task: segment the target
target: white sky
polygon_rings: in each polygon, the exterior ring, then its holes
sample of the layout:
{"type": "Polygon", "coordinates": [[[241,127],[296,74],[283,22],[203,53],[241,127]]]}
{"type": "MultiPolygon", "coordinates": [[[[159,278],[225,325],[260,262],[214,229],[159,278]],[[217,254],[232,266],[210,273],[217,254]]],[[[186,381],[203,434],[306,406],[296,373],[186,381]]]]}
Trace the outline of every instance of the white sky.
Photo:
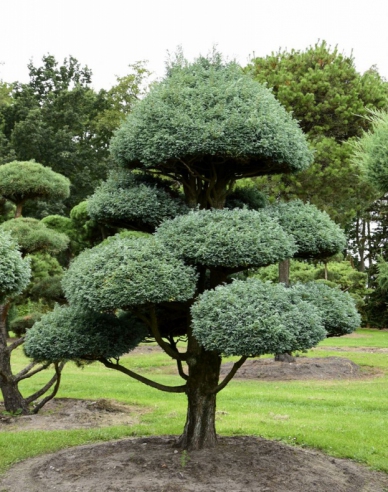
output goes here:
{"type": "Polygon", "coordinates": [[[38,67],[44,54],[51,53],[61,62],[70,54],[93,70],[93,85],[98,89],[102,87],[109,89],[115,82],[115,75],[124,76],[128,71],[127,66],[135,61],[149,60],[148,67],[159,77],[163,76],[167,50],[174,52],[180,44],[189,60],[200,54],[206,54],[215,43],[221,52],[229,58],[235,58],[245,66],[253,55],[264,56],[281,48],[304,49],[322,39],[349,55],[352,49],[357,67],[361,73],[376,63],[381,74],[388,79],[388,0],[198,0],[189,2],[185,0],[53,0],[3,0],[0,12],[0,63],[0,78],[8,82],[17,81],[28,82],[27,64],[31,58],[38,67]]]}

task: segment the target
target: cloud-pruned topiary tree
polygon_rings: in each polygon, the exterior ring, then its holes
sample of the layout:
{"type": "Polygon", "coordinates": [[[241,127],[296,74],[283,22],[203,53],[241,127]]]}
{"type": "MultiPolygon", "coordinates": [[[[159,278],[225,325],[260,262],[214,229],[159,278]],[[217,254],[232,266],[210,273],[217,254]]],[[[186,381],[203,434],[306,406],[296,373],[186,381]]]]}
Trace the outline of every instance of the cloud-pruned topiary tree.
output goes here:
{"type": "Polygon", "coordinates": [[[138,321],[134,318],[129,320],[126,313],[122,312],[117,316],[113,314],[99,313],[91,310],[79,309],[66,306],[56,306],[53,311],[47,314],[44,323],[36,322],[36,328],[29,334],[28,343],[29,350],[34,347],[35,359],[59,361],[64,359],[81,360],[92,360],[115,358],[119,358],[124,350],[129,351],[133,349],[144,339],[147,334],[144,323],[138,321]],[[44,349],[40,343],[42,339],[46,340],[44,349]],[[71,337],[72,343],[68,344],[71,337]]]}
{"type": "Polygon", "coordinates": [[[287,289],[281,284],[264,283],[256,279],[249,279],[245,281],[236,280],[230,285],[222,285],[201,294],[191,310],[193,318],[193,333],[197,340],[209,351],[216,351],[226,356],[258,356],[278,351],[289,352],[297,350],[303,350],[307,347],[313,346],[326,337],[326,333],[320,311],[313,304],[297,298],[293,294],[292,289],[287,289]]]}
{"type": "MultiPolygon", "coordinates": [[[[232,194],[235,181],[245,176],[298,171],[307,167],[312,157],[304,137],[295,121],[277,102],[269,91],[246,76],[234,62],[225,63],[217,52],[188,64],[180,55],[169,67],[166,78],[152,88],[149,94],[137,104],[112,141],[112,155],[118,165],[134,172],[165,179],[160,186],[170,195],[172,183],[181,185],[186,205],[194,210],[172,218],[163,218],[160,225],[152,208],[137,203],[135,194],[111,191],[117,201],[111,209],[124,210],[123,217],[127,228],[150,230],[150,223],[157,231],[145,238],[115,237],[80,255],[72,264],[62,284],[71,305],[41,319],[27,334],[26,353],[42,361],[55,361],[64,357],[99,361],[107,367],[119,371],[160,390],[186,394],[188,401],[186,425],[177,445],[187,449],[199,449],[216,445],[215,418],[216,396],[232,378],[246,358],[285,349],[308,349],[325,336],[320,310],[297,296],[292,297],[285,287],[255,282],[232,282],[229,274],[273,263],[292,257],[297,249],[294,238],[281,227],[278,219],[260,211],[245,209],[223,209],[228,196],[232,194]],[[152,337],[175,362],[184,384],[177,386],[162,385],[129,370],[117,360],[133,346],[133,336],[123,337],[112,352],[104,352],[104,346],[91,341],[92,350],[78,342],[84,333],[96,341],[102,332],[109,338],[110,323],[93,328],[94,319],[80,315],[86,311],[118,318],[113,324],[124,322],[123,330],[143,330],[144,336],[152,337]],[[219,380],[222,355],[233,354],[241,356],[224,380],[219,380]],[[137,212],[133,215],[129,203],[121,203],[132,195],[137,212]],[[283,309],[276,308],[270,297],[275,295],[283,309]],[[178,348],[182,335],[186,337],[187,345],[178,348]],[[126,311],[128,318],[122,318],[120,311],[126,311]]],[[[102,205],[95,208],[95,219],[108,220],[102,205]]],[[[155,185],[150,183],[147,193],[156,193],[155,185]]]]}
{"type": "Polygon", "coordinates": [[[68,197],[70,193],[70,181],[65,177],[40,164],[33,161],[14,161],[0,166],[0,195],[12,202],[16,205],[15,217],[21,217],[24,203],[28,200],[33,199],[51,200],[53,199],[62,200],[68,197]]]}
{"type": "Polygon", "coordinates": [[[54,397],[59,387],[61,372],[64,366],[63,362],[55,362],[54,367],[55,372],[52,378],[41,388],[25,398],[19,390],[19,384],[22,380],[31,377],[49,367],[50,363],[45,363],[39,366],[33,361],[15,375],[11,366],[11,355],[13,350],[24,343],[24,335],[7,345],[6,319],[10,303],[10,299],[22,293],[28,285],[31,273],[30,260],[22,257],[26,254],[37,250],[39,244],[42,251],[57,251],[66,246],[68,241],[65,235],[57,241],[53,241],[50,232],[47,237],[43,234],[39,234],[39,226],[37,235],[32,234],[35,228],[28,221],[31,220],[39,224],[35,219],[27,219],[19,218],[3,223],[0,227],[0,389],[3,396],[5,409],[10,412],[20,412],[24,414],[31,413],[30,405],[46,393],[50,388],[54,386],[52,393],[48,395],[36,404],[32,411],[35,413],[54,397]],[[15,233],[15,229],[6,225],[10,222],[20,224],[27,221],[27,229],[23,227],[15,233]],[[15,239],[20,239],[23,244],[21,249],[15,239]]]}
{"type": "MultiPolygon", "coordinates": [[[[22,207],[26,200],[39,199],[65,199],[69,194],[69,180],[48,168],[34,162],[22,162],[16,161],[0,166],[0,196],[16,205],[16,218],[0,223],[0,234],[3,238],[11,235],[18,249],[18,254],[27,255],[37,253],[56,254],[66,249],[69,239],[65,234],[57,233],[47,227],[41,222],[35,219],[21,217],[22,207]]],[[[60,381],[60,376],[64,363],[54,363],[55,374],[48,383],[31,395],[24,398],[19,390],[18,385],[22,380],[30,377],[47,368],[51,364],[44,364],[38,367],[32,362],[17,374],[13,374],[11,366],[11,352],[24,343],[24,335],[7,346],[7,335],[6,320],[12,302],[23,289],[18,291],[10,292],[0,300],[0,384],[6,410],[12,412],[21,411],[24,415],[31,412],[30,404],[45,394],[54,385],[53,392],[35,405],[33,411],[37,412],[44,404],[56,394],[60,381]]],[[[8,265],[7,269],[0,272],[0,276],[4,279],[17,278],[18,272],[17,266],[8,265]]],[[[52,292],[53,284],[46,279],[46,294],[52,292]]],[[[32,313],[31,319],[37,319],[39,313],[32,313]]],[[[38,296],[43,297],[43,288],[38,296]]],[[[58,293],[59,289],[53,289],[58,293]]]]}
{"type": "Polygon", "coordinates": [[[64,250],[68,246],[69,240],[66,234],[56,232],[49,228],[42,222],[36,219],[19,217],[19,218],[9,220],[0,225],[0,229],[11,233],[14,238],[16,239],[23,254],[28,254],[38,252],[47,252],[52,254],[56,254],[64,250]]]}
{"type": "MultiPolygon", "coordinates": [[[[325,260],[343,250],[346,245],[346,237],[344,233],[340,228],[329,216],[326,212],[322,212],[315,206],[311,204],[306,204],[299,200],[293,200],[289,202],[279,202],[265,209],[266,213],[273,217],[276,217],[284,230],[293,237],[296,243],[296,251],[292,258],[304,260],[308,259],[325,260]]],[[[289,286],[290,265],[290,258],[279,262],[279,282],[283,283],[285,286],[289,286]]],[[[291,352],[277,353],[274,360],[288,362],[296,361],[291,352]]],[[[338,334],[341,330],[338,327],[338,334]]],[[[343,334],[347,333],[346,329],[343,334]]]]}
{"type": "Polygon", "coordinates": [[[22,374],[14,375],[12,374],[10,357],[12,346],[8,347],[4,318],[4,313],[7,299],[12,295],[16,295],[23,291],[28,284],[31,273],[29,261],[23,258],[18,248],[16,241],[12,238],[10,234],[4,231],[0,231],[0,388],[3,395],[5,407],[6,411],[12,411],[26,408],[26,402],[19,390],[17,384],[22,378],[22,374]]]}
{"type": "Polygon", "coordinates": [[[240,67],[235,62],[225,63],[217,52],[210,58],[202,57],[192,64],[187,63],[180,54],[170,66],[166,78],[154,87],[134,110],[117,132],[111,143],[112,156],[118,164],[131,169],[141,169],[172,178],[182,184],[187,203],[192,206],[223,208],[226,196],[237,178],[299,171],[307,168],[312,161],[312,156],[307,147],[304,135],[297,124],[266,88],[243,74],[240,67]]]}

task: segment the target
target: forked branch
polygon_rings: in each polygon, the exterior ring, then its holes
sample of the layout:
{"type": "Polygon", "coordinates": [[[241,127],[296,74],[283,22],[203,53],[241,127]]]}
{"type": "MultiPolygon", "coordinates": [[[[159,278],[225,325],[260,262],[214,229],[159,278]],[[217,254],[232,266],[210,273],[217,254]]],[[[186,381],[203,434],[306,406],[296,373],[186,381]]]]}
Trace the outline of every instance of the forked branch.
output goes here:
{"type": "Polygon", "coordinates": [[[8,346],[8,352],[10,353],[19,346],[23,344],[25,340],[25,336],[21,337],[12,343],[8,346]]]}
{"type": "Polygon", "coordinates": [[[247,359],[248,357],[244,356],[235,363],[234,364],[231,370],[228,374],[223,380],[215,389],[210,392],[210,394],[215,394],[221,391],[232,379],[236,373],[238,369],[242,366],[247,359]]]}
{"type": "MultiPolygon", "coordinates": [[[[54,383],[56,383],[55,387],[59,387],[58,379],[65,364],[64,361],[60,363],[54,363],[55,372],[54,376],[49,380],[47,384],[38,391],[26,398],[25,401],[29,404],[37,399],[45,393],[52,387],[54,383]]],[[[54,389],[53,394],[48,397],[50,399],[54,397],[58,389],[54,389]]],[[[43,406],[40,401],[38,410],[43,406]]]]}
{"type": "Polygon", "coordinates": [[[164,341],[159,331],[158,326],[157,318],[154,305],[152,306],[150,311],[151,313],[151,321],[150,325],[152,333],[156,341],[161,348],[171,357],[176,360],[182,361],[187,359],[187,354],[183,354],[179,352],[175,349],[168,343],[164,341]]]}
{"type": "Polygon", "coordinates": [[[31,370],[36,364],[35,362],[31,362],[31,363],[18,373],[14,378],[16,382],[29,378],[38,373],[48,368],[50,364],[51,363],[46,363],[32,371],[31,370]]]}
{"type": "Polygon", "coordinates": [[[184,393],[186,389],[186,385],[178,386],[168,386],[158,383],[136,373],[117,363],[113,363],[107,359],[102,358],[98,360],[100,361],[105,367],[116,370],[125,374],[128,376],[149,386],[162,391],[173,393],[184,393]]]}
{"type": "Polygon", "coordinates": [[[58,391],[60,385],[61,379],[61,373],[63,368],[65,364],[64,362],[60,363],[56,363],[54,364],[56,375],[56,380],[55,385],[51,394],[46,397],[37,404],[35,406],[33,412],[35,414],[49,401],[55,397],[58,391]]]}

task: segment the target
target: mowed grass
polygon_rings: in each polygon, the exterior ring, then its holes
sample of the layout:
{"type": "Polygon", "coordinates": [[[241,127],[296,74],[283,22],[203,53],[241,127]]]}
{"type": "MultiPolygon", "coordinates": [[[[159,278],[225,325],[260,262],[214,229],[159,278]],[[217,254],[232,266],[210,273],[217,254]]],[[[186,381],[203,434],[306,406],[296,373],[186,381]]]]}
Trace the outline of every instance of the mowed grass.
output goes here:
{"type": "MultiPolygon", "coordinates": [[[[359,380],[273,382],[234,380],[219,394],[217,408],[217,432],[222,435],[256,435],[271,439],[277,439],[292,444],[317,448],[333,456],[349,458],[362,462],[373,468],[388,471],[388,353],[372,352],[373,348],[388,349],[388,331],[358,330],[354,336],[327,339],[306,355],[314,357],[336,356],[348,358],[367,370],[372,367],[378,374],[374,377],[367,376],[359,380]],[[372,350],[356,351],[357,347],[372,350]],[[333,347],[342,348],[338,352],[333,347]]],[[[9,466],[19,460],[71,446],[131,436],[177,434],[181,432],[185,421],[186,407],[185,395],[160,392],[135,381],[117,372],[106,369],[98,363],[81,368],[70,362],[66,367],[58,397],[91,399],[104,398],[113,399],[139,407],[140,421],[137,425],[94,429],[77,429],[69,431],[40,431],[6,432],[0,433],[0,470],[4,471],[9,466]],[[146,407],[147,413],[141,413],[146,407]]],[[[165,354],[145,352],[124,357],[122,361],[127,367],[165,384],[180,385],[183,381],[174,374],[174,364],[165,354]]],[[[24,382],[22,389],[27,394],[37,389],[50,376],[44,373],[24,382]]],[[[18,350],[14,363],[16,369],[25,363],[22,353],[18,350]]]]}

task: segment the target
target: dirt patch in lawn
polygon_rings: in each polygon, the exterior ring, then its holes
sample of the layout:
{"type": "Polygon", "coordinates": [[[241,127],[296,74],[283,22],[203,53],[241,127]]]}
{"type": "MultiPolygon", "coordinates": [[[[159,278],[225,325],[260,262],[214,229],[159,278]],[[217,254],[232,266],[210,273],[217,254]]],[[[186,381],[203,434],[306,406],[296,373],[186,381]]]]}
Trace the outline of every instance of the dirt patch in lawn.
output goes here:
{"type": "Polygon", "coordinates": [[[85,428],[102,427],[120,425],[132,425],[139,422],[141,415],[145,410],[138,407],[126,405],[121,403],[105,399],[91,400],[87,400],[60,398],[56,398],[47,403],[39,413],[35,415],[19,416],[12,416],[4,413],[4,408],[2,403],[0,403],[0,432],[5,431],[44,430],[64,430],[76,428],[85,428]]]}
{"type": "Polygon", "coordinates": [[[333,351],[346,352],[351,352],[372,353],[388,353],[388,348],[366,347],[335,347],[325,346],[323,347],[316,347],[315,350],[333,351]]]}
{"type": "MultiPolygon", "coordinates": [[[[257,359],[247,360],[237,372],[235,378],[268,380],[272,381],[291,380],[305,380],[309,379],[322,380],[345,379],[358,379],[366,377],[376,376],[380,374],[378,370],[374,368],[361,368],[356,364],[348,359],[337,357],[312,358],[304,357],[296,357],[294,362],[290,363],[286,362],[278,362],[273,359],[257,359]]],[[[234,363],[227,363],[222,366],[221,374],[226,375],[232,367],[234,363]]]]}
{"type": "Polygon", "coordinates": [[[138,439],[127,439],[106,443],[76,447],[53,454],[24,461],[14,466],[0,481],[1,492],[42,492],[77,492],[111,492],[115,491],[138,492],[311,492],[385,492],[388,486],[388,475],[370,470],[349,460],[334,459],[316,451],[302,449],[254,437],[240,437],[220,438],[218,446],[214,449],[186,453],[173,448],[174,437],[153,437],[138,439]]]}

